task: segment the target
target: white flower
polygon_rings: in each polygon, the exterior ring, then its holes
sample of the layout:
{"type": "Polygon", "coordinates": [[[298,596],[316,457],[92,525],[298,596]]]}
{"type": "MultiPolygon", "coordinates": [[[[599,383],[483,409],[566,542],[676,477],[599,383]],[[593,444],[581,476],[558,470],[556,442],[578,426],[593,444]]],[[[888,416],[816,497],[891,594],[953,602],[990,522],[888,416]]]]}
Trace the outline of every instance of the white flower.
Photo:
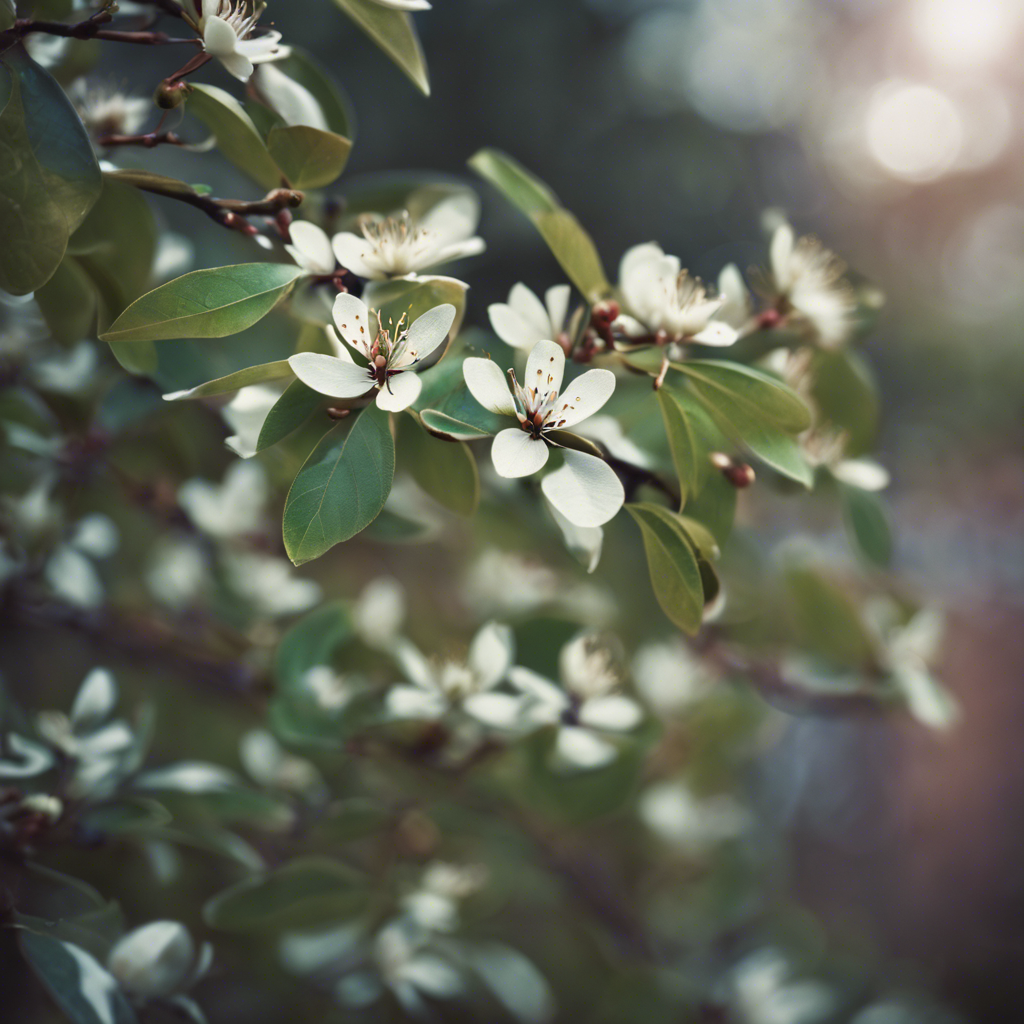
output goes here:
{"type": "Polygon", "coordinates": [[[153,103],[149,98],[128,96],[110,86],[99,83],[88,83],[83,79],[78,79],[70,89],[69,94],[85,126],[94,138],[109,135],[134,135],[139,131],[153,109],[153,103]]]}
{"type": "Polygon", "coordinates": [[[638,689],[657,711],[664,713],[676,713],[690,706],[708,693],[712,682],[708,670],[683,641],[679,639],[647,644],[636,651],[632,664],[632,673],[638,689]]]}
{"type": "Polygon", "coordinates": [[[248,732],[241,738],[239,750],[241,762],[248,773],[258,784],[266,787],[306,794],[323,788],[322,778],[315,766],[308,760],[289,754],[267,730],[256,729],[248,732]]]}
{"type": "Polygon", "coordinates": [[[771,286],[777,306],[787,321],[801,329],[824,348],[834,349],[840,347],[849,337],[853,328],[857,305],[855,294],[844,277],[845,267],[841,260],[812,237],[806,236],[796,240],[792,227],[784,223],[775,230],[770,247],[771,286]]]}
{"type": "Polygon", "coordinates": [[[292,257],[295,263],[313,275],[329,275],[335,273],[336,263],[331,241],[325,232],[318,226],[308,221],[294,221],[289,227],[291,244],[285,244],[285,249],[292,257]]]}
{"type": "Polygon", "coordinates": [[[631,315],[621,315],[615,324],[630,337],[654,336],[658,341],[673,343],[693,342],[713,346],[730,346],[737,340],[738,334],[735,328],[716,317],[726,302],[725,297],[710,297],[702,283],[682,269],[678,257],[666,255],[656,243],[646,243],[634,247],[625,253],[620,266],[620,290],[631,315]]]}
{"type": "Polygon", "coordinates": [[[103,602],[105,595],[103,581],[93,561],[107,558],[115,552],[119,543],[119,532],[110,517],[97,513],[85,517],[77,524],[69,541],[56,549],[44,568],[44,578],[56,594],[69,603],[88,609],[98,608],[103,602]]]}
{"type": "MultiPolygon", "coordinates": [[[[204,51],[220,61],[229,73],[241,81],[248,81],[254,71],[254,65],[285,58],[291,53],[288,47],[280,45],[281,35],[278,31],[268,31],[253,38],[252,33],[266,7],[265,3],[255,3],[251,0],[202,0],[197,19],[190,15],[187,8],[185,17],[202,36],[204,51]]],[[[199,8],[201,0],[191,0],[192,4],[199,8]]]]}
{"type": "Polygon", "coordinates": [[[423,874],[419,888],[402,900],[402,908],[418,926],[428,931],[453,932],[459,923],[459,903],[475,894],[485,885],[488,876],[487,869],[481,865],[459,865],[436,861],[428,865],[423,874]]]}
{"type": "Polygon", "coordinates": [[[747,811],[730,796],[720,795],[700,800],[683,782],[661,782],[650,787],[641,796],[638,807],[640,817],[648,827],[660,837],[692,856],[704,854],[718,844],[741,834],[749,827],[750,817],[747,811]]]}
{"type": "Polygon", "coordinates": [[[370,646],[380,649],[387,649],[397,640],[399,631],[405,619],[406,609],[405,591],[399,581],[391,577],[380,577],[369,582],[361,593],[353,609],[353,624],[361,639],[370,646]]]}
{"type": "MultiPolygon", "coordinates": [[[[491,455],[495,470],[501,477],[516,478],[532,475],[544,467],[549,457],[549,444],[561,447],[550,432],[574,426],[600,410],[615,389],[615,375],[605,369],[591,369],[569,382],[560,396],[566,357],[560,345],[546,339],[535,345],[528,357],[523,387],[511,372],[512,392],[499,368],[491,359],[467,358],[462,366],[466,383],[477,402],[491,412],[516,418],[519,426],[500,431],[494,438],[491,455]]],[[[562,448],[564,466],[544,478],[541,487],[549,502],[573,524],[583,527],[601,526],[620,510],[626,496],[619,478],[603,459],[569,448],[562,448]]]]}
{"type": "Polygon", "coordinates": [[[752,327],[752,305],[751,296],[737,265],[730,263],[721,270],[718,279],[718,291],[723,303],[715,318],[733,327],[742,335],[752,327]]]}
{"type": "Polygon", "coordinates": [[[229,466],[220,485],[199,479],[189,480],[179,490],[177,502],[197,528],[213,537],[224,539],[256,533],[264,524],[264,507],[268,494],[266,475],[262,467],[256,462],[238,461],[229,466]]]}
{"type": "Polygon", "coordinates": [[[357,364],[345,348],[338,345],[336,356],[305,352],[290,356],[289,363],[298,378],[315,391],[336,398],[358,398],[372,389],[377,389],[376,405],[384,411],[398,412],[412,405],[420,394],[422,383],[415,373],[408,372],[445,342],[456,315],[456,308],[450,304],[436,306],[420,316],[406,328],[404,314],[397,324],[383,325],[378,314],[376,328],[371,327],[369,310],[361,300],[348,293],[341,293],[334,302],[334,320],[341,336],[369,365],[357,364]]]}
{"type": "Polygon", "coordinates": [[[374,958],[382,979],[407,1011],[418,1016],[426,1015],[427,1005],[421,996],[425,995],[435,998],[451,998],[463,992],[464,984],[458,971],[446,960],[425,948],[421,934],[410,922],[399,920],[386,925],[377,935],[374,948],[374,958]]]}
{"type": "Polygon", "coordinates": [[[225,439],[225,445],[241,458],[248,459],[255,455],[260,433],[270,411],[282,395],[282,388],[267,384],[257,384],[241,388],[230,402],[220,409],[222,417],[235,433],[225,439]]]}
{"type": "Polygon", "coordinates": [[[259,615],[280,616],[295,614],[308,609],[319,601],[322,593],[320,585],[314,581],[294,576],[289,562],[275,557],[249,552],[225,552],[224,563],[232,589],[240,596],[252,604],[259,615]]]}
{"type": "Polygon", "coordinates": [[[85,391],[93,382],[98,365],[98,354],[94,345],[83,339],[70,350],[63,350],[57,355],[37,361],[28,368],[37,387],[44,391],[68,395],[73,395],[85,391]]]}
{"type": "Polygon", "coordinates": [[[509,345],[515,348],[529,351],[539,342],[545,340],[557,340],[564,334],[571,290],[569,285],[558,285],[547,290],[544,303],[524,284],[518,283],[511,289],[507,303],[492,304],[488,308],[489,319],[496,334],[509,345]]]}
{"type": "Polygon", "coordinates": [[[158,541],[145,574],[145,580],[150,592],[155,598],[173,611],[180,612],[196,598],[206,584],[208,572],[207,556],[202,548],[194,541],[166,537],[158,541]]]}
{"type": "Polygon", "coordinates": [[[775,949],[766,948],[749,956],[735,967],[731,981],[731,1001],[742,1024],[810,1024],[827,1016],[833,1009],[834,1000],[826,986],[817,982],[793,982],[789,980],[790,967],[783,955],[775,949]]]}
{"type": "Polygon", "coordinates": [[[529,669],[514,667],[509,670],[509,680],[528,700],[523,715],[529,724],[557,726],[555,753],[571,766],[585,769],[602,767],[615,759],[618,750],[606,735],[628,732],[636,728],[644,714],[637,703],[620,692],[621,678],[608,645],[594,634],[582,634],[562,648],[559,664],[562,688],[529,669]]]}
{"type": "Polygon", "coordinates": [[[327,665],[317,665],[309,668],[302,677],[301,688],[309,694],[313,701],[320,710],[330,713],[337,713],[350,703],[356,692],[353,685],[327,665]]]}
{"type": "Polygon", "coordinates": [[[267,63],[258,68],[255,73],[256,89],[288,126],[306,126],[322,131],[330,131],[329,126],[319,103],[310,91],[272,64],[267,63]]]}
{"type": "Polygon", "coordinates": [[[847,442],[847,435],[840,431],[831,432],[813,427],[799,436],[802,453],[810,466],[824,466],[837,480],[865,491],[875,492],[885,489],[891,480],[888,471],[876,461],[866,458],[847,459],[844,454],[847,442]]]}
{"type": "Polygon", "coordinates": [[[212,960],[212,947],[205,943],[198,955],[192,938],[185,926],[173,921],[157,921],[134,930],[121,938],[112,948],[107,961],[107,969],[129,993],[142,1000],[165,998],[187,989],[205,973],[212,960]]]}
{"type": "Polygon", "coordinates": [[[517,722],[522,708],[522,701],[509,694],[497,692],[496,688],[508,676],[514,655],[513,638],[509,627],[492,622],[482,626],[472,641],[465,661],[447,660],[439,663],[428,660],[410,643],[399,644],[395,654],[409,685],[397,684],[387,693],[386,706],[392,717],[400,719],[438,720],[456,707],[485,724],[500,728],[509,728],[517,722]]]}
{"type": "Polygon", "coordinates": [[[407,210],[390,217],[365,216],[359,223],[361,235],[345,231],[334,236],[333,243],[335,253],[341,265],[359,277],[376,280],[405,276],[461,258],[481,253],[485,247],[483,240],[473,235],[479,219],[479,202],[473,193],[460,192],[443,199],[415,220],[407,210]]]}

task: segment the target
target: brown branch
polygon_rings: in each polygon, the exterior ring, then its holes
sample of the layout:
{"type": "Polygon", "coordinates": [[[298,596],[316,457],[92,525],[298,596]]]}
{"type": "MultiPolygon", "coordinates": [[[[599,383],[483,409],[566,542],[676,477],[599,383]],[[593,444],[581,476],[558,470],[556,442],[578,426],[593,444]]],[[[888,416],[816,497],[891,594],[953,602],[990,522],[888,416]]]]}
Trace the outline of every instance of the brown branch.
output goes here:
{"type": "Polygon", "coordinates": [[[30,19],[17,19],[0,37],[20,39],[30,34],[46,34],[54,36],[84,40],[98,39],[144,45],[161,45],[186,44],[201,46],[201,41],[195,37],[172,37],[163,32],[143,31],[123,31],[102,28],[114,19],[111,10],[100,10],[81,22],[73,24],[30,19]]]}
{"type": "Polygon", "coordinates": [[[108,134],[100,136],[97,140],[97,145],[106,148],[110,148],[122,146],[140,146],[146,148],[153,148],[162,144],[167,144],[177,146],[188,146],[189,144],[171,131],[155,132],[134,135],[108,134]]]}

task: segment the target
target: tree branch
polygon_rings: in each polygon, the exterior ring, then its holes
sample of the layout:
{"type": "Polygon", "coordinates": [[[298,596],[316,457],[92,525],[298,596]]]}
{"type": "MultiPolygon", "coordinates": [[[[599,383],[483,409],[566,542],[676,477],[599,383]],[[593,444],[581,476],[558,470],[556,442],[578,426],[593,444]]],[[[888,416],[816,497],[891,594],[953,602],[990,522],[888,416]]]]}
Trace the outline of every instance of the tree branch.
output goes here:
{"type": "Polygon", "coordinates": [[[201,46],[201,41],[195,37],[172,37],[163,32],[143,31],[125,31],[106,29],[101,27],[113,21],[114,14],[108,9],[96,12],[84,21],[73,24],[30,19],[18,19],[6,32],[0,33],[0,37],[20,39],[30,34],[46,34],[60,37],[84,40],[97,39],[146,45],[161,45],[186,44],[201,46]]]}

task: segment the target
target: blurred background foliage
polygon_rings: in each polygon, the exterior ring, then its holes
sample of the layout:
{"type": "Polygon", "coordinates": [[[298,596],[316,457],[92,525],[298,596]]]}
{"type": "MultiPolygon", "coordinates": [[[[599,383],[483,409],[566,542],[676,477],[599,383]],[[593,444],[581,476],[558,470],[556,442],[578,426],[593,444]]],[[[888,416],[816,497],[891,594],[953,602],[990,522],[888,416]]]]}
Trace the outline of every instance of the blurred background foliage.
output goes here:
{"type": "MultiPolygon", "coordinates": [[[[340,202],[365,174],[416,168],[465,178],[465,160],[483,145],[504,148],[545,180],[587,225],[610,270],[627,246],[652,237],[708,279],[728,260],[745,267],[763,259],[762,213],[776,207],[867,273],[888,299],[867,349],[884,394],[881,457],[892,471],[897,567],[951,615],[941,674],[961,703],[961,721],[945,736],[880,718],[772,717],[753,751],[730,746],[763,711],[759,698],[737,691],[706,707],[688,732],[714,789],[742,784],[758,814],[764,847],[739,852],[756,863],[757,894],[737,891],[726,856],[695,890],[685,886],[687,867],[667,859],[648,912],[656,933],[683,934],[748,912],[751,897],[773,914],[768,939],[798,952],[801,969],[814,970],[826,960],[852,990],[879,973],[898,987],[932,991],[970,1020],[1004,1022],[1019,1008],[1019,960],[1024,948],[1024,892],[1020,872],[1024,791],[1022,671],[1024,667],[1024,475],[1021,460],[1020,382],[1024,377],[1024,70],[1024,5],[1008,0],[444,0],[417,21],[431,68],[432,98],[423,98],[327,3],[272,3],[272,18],[287,40],[316,54],[347,91],[358,114],[353,156],[336,192],[340,202]]],[[[4,679],[13,692],[37,707],[67,707],[81,678],[99,661],[117,671],[125,707],[151,701],[160,724],[153,753],[162,761],[196,758],[235,765],[238,739],[261,718],[161,632],[112,648],[85,632],[19,621],[1,634],[4,679]]],[[[353,598],[377,575],[396,574],[408,590],[414,638],[430,651],[433,638],[466,633],[465,612],[510,614],[486,584],[508,569],[471,561],[483,535],[509,550],[530,549],[532,528],[483,508],[474,531],[447,531],[442,545],[389,547],[356,541],[306,572],[330,596],[353,598]]],[[[588,992],[607,950],[548,948],[546,923],[578,912],[542,873],[510,870],[502,880],[502,930],[548,972],[565,1020],[671,1020],[625,972],[596,1013],[588,992]]],[[[631,649],[657,611],[626,543],[588,580],[551,542],[520,581],[600,620],[611,590],[628,596],[614,625],[631,649]]],[[[486,254],[473,265],[470,321],[521,279],[539,292],[562,276],[528,222],[483,185],[486,254]]],[[[259,1002],[230,968],[252,958],[252,946],[219,939],[219,972],[207,982],[212,1020],[346,1019],[327,997],[297,1007],[288,981],[273,972],[270,998],[259,1002]]],[[[201,932],[198,909],[211,890],[208,869],[187,869],[173,915],[144,863],[118,850],[87,877],[104,892],[130,893],[133,919],[175,916],[201,932]]],[[[162,414],[161,429],[174,439],[168,487],[196,475],[218,479],[230,460],[217,419],[197,407],[162,414]]],[[[402,822],[401,840],[412,858],[436,848],[435,830],[474,837],[521,868],[498,820],[425,797],[432,814],[402,822]]],[[[762,531],[809,532],[830,550],[845,544],[833,519],[759,493],[743,496],[741,522],[762,531]]],[[[164,225],[190,238],[207,266],[259,258],[248,240],[157,199],[164,225]]],[[[227,195],[254,196],[249,182],[223,162],[161,149],[160,170],[227,195]]],[[[623,845],[618,819],[542,837],[548,850],[619,845],[616,867],[628,867],[652,838],[640,830],[623,845]]],[[[232,346],[274,349],[269,321],[210,356],[208,345],[180,367],[181,387],[232,367],[232,346]]],[[[572,616],[554,616],[520,639],[523,664],[543,663],[572,630],[572,616]]],[[[117,68],[129,92],[176,68],[173,54],[128,52],[117,68]]],[[[150,525],[127,526],[119,510],[123,546],[142,552],[157,539],[150,525]]],[[[143,433],[123,456],[146,476],[153,466],[143,433]]],[[[0,965],[0,991],[11,992],[18,967],[13,956],[0,965]]],[[[587,866],[598,888],[615,884],[601,860],[587,866]]],[[[225,634],[248,626],[224,605],[225,634]]],[[[256,640],[267,651],[281,634],[267,625],[256,640]]],[[[132,163],[157,168],[157,154],[132,153],[132,163]]]]}

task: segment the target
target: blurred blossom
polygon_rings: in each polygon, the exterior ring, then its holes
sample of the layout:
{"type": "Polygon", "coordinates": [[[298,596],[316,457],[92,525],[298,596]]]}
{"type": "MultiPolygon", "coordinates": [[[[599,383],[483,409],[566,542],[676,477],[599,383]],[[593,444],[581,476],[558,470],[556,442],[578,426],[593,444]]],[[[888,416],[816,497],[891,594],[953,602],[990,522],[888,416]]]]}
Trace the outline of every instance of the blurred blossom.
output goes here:
{"type": "Polygon", "coordinates": [[[706,853],[720,843],[743,834],[751,825],[750,814],[731,796],[721,795],[700,799],[682,781],[668,781],[651,786],[640,796],[639,813],[645,825],[666,842],[676,846],[690,856],[698,856],[706,853]]]}
{"type": "Polygon", "coordinates": [[[301,687],[310,694],[317,707],[329,713],[339,712],[352,700],[356,690],[345,678],[326,665],[317,665],[308,669],[302,677],[301,687]]]}
{"type": "Polygon", "coordinates": [[[647,644],[637,650],[632,661],[632,673],[638,690],[656,711],[666,714],[677,713],[706,696],[714,682],[714,678],[702,661],[693,654],[687,644],[679,638],[667,641],[647,644]]]}
{"type": "Polygon", "coordinates": [[[250,730],[240,740],[240,758],[246,771],[260,785],[306,795],[314,796],[325,792],[323,781],[316,767],[308,760],[289,754],[267,730],[250,730]]]}
{"type": "Polygon", "coordinates": [[[105,590],[102,579],[92,560],[108,558],[115,553],[119,544],[119,535],[116,525],[106,515],[94,514],[85,517],[77,523],[68,542],[57,547],[44,568],[43,577],[55,594],[70,604],[89,610],[99,608],[105,600],[105,590]]]}
{"type": "Polygon", "coordinates": [[[184,274],[192,267],[195,257],[194,245],[187,237],[173,232],[165,231],[160,234],[152,273],[156,282],[162,282],[184,274]]]}
{"type": "Polygon", "coordinates": [[[943,65],[960,70],[980,69],[994,64],[1011,51],[1024,22],[1024,9],[1017,0],[910,0],[911,27],[916,41],[929,57],[943,65]]]}
{"type": "Polygon", "coordinates": [[[241,458],[248,459],[255,455],[260,432],[268,414],[283,392],[281,388],[266,384],[259,384],[245,387],[239,390],[235,397],[220,410],[224,420],[235,433],[225,439],[225,444],[241,458]]]}
{"type": "Polygon", "coordinates": [[[206,585],[208,577],[207,557],[199,545],[189,540],[164,537],[156,545],[145,576],[146,583],[152,595],[171,610],[179,612],[192,603],[206,585]]]}
{"type": "Polygon", "coordinates": [[[49,770],[56,763],[52,753],[45,747],[15,733],[0,734],[0,780],[23,779],[32,778],[49,770]]]}
{"type": "Polygon", "coordinates": [[[407,1011],[419,1015],[428,1008],[422,997],[451,998],[460,994],[465,987],[459,972],[450,963],[433,952],[423,949],[421,943],[403,922],[397,921],[384,927],[378,934],[375,944],[374,957],[382,979],[407,1011]]]}
{"type": "Polygon", "coordinates": [[[315,605],[321,598],[321,586],[314,581],[295,576],[288,561],[271,556],[247,552],[225,552],[223,562],[232,589],[240,596],[252,604],[258,613],[274,617],[299,613],[315,605]]]}
{"type": "Polygon", "coordinates": [[[742,1024],[813,1024],[826,1018],[834,1008],[834,999],[829,989],[823,984],[816,982],[795,982],[791,980],[791,966],[781,952],[772,948],[765,948],[747,957],[734,968],[731,980],[731,1003],[742,1024]]]}
{"type": "Polygon", "coordinates": [[[198,954],[192,937],[183,925],[172,921],[157,921],[132,931],[120,939],[111,950],[107,960],[107,968],[128,993],[140,1001],[166,998],[187,990],[206,973],[212,961],[212,947],[205,943],[198,954]]]}
{"type": "Polygon", "coordinates": [[[597,569],[603,548],[604,532],[602,527],[581,527],[571,522],[551,503],[544,499],[544,504],[562,535],[566,548],[586,569],[588,573],[592,573],[597,569]]]}
{"type": "Polygon", "coordinates": [[[94,140],[104,135],[136,135],[155,108],[151,98],[129,96],[109,83],[90,81],[84,78],[76,80],[69,94],[87,130],[94,140]]]}
{"type": "Polygon", "coordinates": [[[353,624],[361,639],[370,646],[384,650],[395,641],[406,618],[406,601],[405,592],[400,582],[392,577],[380,577],[369,582],[361,593],[353,609],[353,624]]]}
{"type": "Polygon", "coordinates": [[[450,932],[455,930],[459,923],[458,904],[481,890],[486,883],[488,875],[486,868],[481,865],[459,865],[435,861],[427,867],[423,874],[419,887],[402,901],[403,910],[421,927],[429,931],[450,932]]]}
{"type": "Polygon", "coordinates": [[[98,364],[98,354],[95,345],[83,339],[69,351],[63,350],[48,358],[38,360],[31,364],[30,373],[35,383],[41,390],[61,394],[73,395],[87,390],[93,380],[98,364]]]}
{"type": "Polygon", "coordinates": [[[201,479],[190,480],[179,489],[178,498],[179,504],[198,529],[216,538],[229,538],[257,533],[266,525],[264,510],[268,495],[268,487],[265,472],[258,462],[237,461],[228,466],[222,483],[218,485],[201,479]]]}

